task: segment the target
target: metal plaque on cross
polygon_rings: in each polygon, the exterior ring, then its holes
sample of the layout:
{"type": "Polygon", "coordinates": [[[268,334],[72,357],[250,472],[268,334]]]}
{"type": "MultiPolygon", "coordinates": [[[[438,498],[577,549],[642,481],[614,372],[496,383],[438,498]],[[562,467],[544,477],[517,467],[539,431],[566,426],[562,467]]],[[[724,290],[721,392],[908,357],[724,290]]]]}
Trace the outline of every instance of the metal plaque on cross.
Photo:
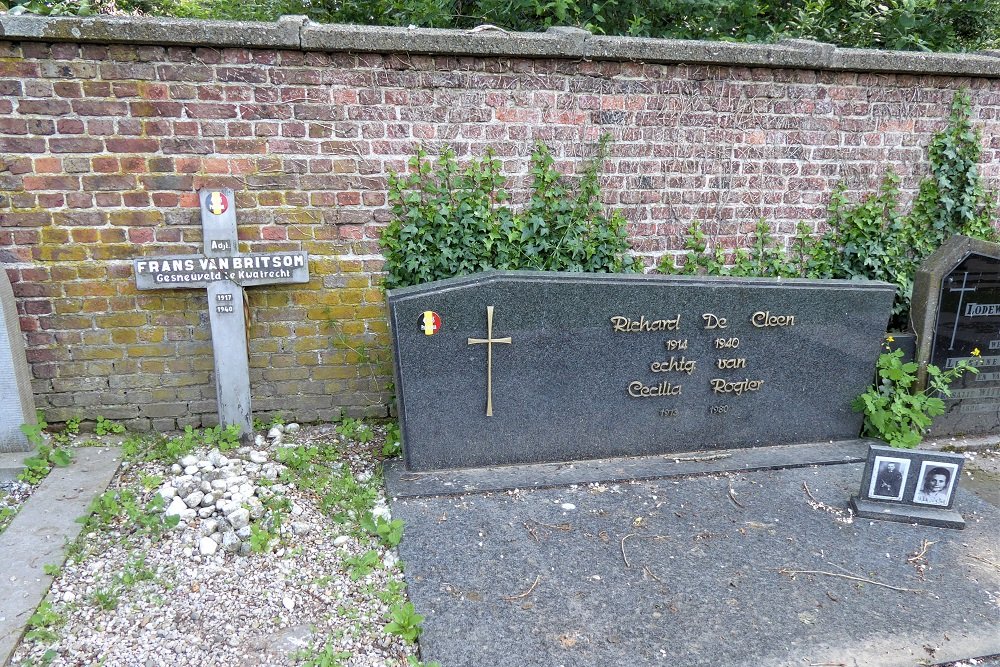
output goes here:
{"type": "Polygon", "coordinates": [[[180,288],[207,289],[211,336],[213,348],[219,422],[225,426],[238,425],[244,440],[252,435],[252,424],[246,320],[244,305],[244,287],[264,285],[309,282],[308,253],[304,251],[252,253],[239,253],[234,194],[231,189],[201,189],[199,193],[204,240],[202,254],[135,258],[133,264],[137,289],[144,290],[180,288]]]}

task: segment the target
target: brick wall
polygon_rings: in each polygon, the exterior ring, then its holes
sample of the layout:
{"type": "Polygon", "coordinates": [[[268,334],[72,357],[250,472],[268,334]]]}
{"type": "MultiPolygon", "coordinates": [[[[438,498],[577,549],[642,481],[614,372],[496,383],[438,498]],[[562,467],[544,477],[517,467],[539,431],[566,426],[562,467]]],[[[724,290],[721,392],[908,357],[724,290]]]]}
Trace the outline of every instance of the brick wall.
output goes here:
{"type": "Polygon", "coordinates": [[[263,48],[57,41],[30,35],[14,40],[9,25],[0,47],[0,259],[13,283],[33,374],[36,400],[50,422],[102,414],[140,430],[212,424],[215,419],[213,368],[204,290],[136,291],[130,261],[134,257],[199,252],[201,235],[196,189],[209,186],[235,189],[241,251],[308,250],[312,280],[307,284],[250,288],[251,377],[255,414],[311,421],[347,414],[386,417],[391,393],[391,363],[380,286],[379,234],[387,222],[386,174],[401,169],[420,142],[432,150],[450,144],[462,158],[496,150],[515,190],[524,185],[533,141],[546,141],[566,172],[574,172],[604,132],[614,137],[603,180],[605,201],[628,217],[634,250],[652,267],[664,254],[680,252],[683,230],[695,219],[726,246],[737,247],[762,216],[785,238],[801,220],[820,230],[833,185],[844,180],[855,197],[875,189],[888,166],[900,173],[908,197],[926,168],[926,147],[932,133],[944,126],[953,92],[968,87],[984,138],[984,174],[996,186],[998,179],[1000,84],[988,66],[974,75],[923,71],[856,71],[824,66],[766,66],[725,54],[712,63],[670,62],[671,58],[555,58],[534,54],[463,54],[467,47],[418,54],[367,50],[263,48]]]}

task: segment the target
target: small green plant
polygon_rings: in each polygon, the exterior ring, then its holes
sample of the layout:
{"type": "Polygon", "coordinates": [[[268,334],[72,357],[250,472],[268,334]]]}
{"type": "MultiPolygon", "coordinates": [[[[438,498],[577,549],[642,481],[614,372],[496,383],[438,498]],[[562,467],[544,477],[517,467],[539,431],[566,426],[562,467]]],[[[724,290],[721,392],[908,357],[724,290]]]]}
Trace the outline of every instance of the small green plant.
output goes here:
{"type": "Polygon", "coordinates": [[[48,475],[53,466],[65,467],[71,463],[72,457],[68,449],[58,445],[54,446],[48,444],[43,434],[48,425],[40,416],[35,424],[22,424],[20,428],[31,444],[37,448],[35,454],[27,458],[23,462],[26,468],[17,476],[20,481],[31,484],[37,484],[48,475]]]}
{"type": "Polygon", "coordinates": [[[43,570],[45,574],[52,577],[57,578],[62,575],[62,569],[61,565],[57,564],[43,564],[43,570]]]}
{"type": "Polygon", "coordinates": [[[29,618],[27,624],[27,631],[24,636],[26,641],[46,643],[51,643],[59,639],[56,629],[65,623],[65,618],[62,613],[55,610],[49,601],[43,600],[29,618]]]}
{"type": "Polygon", "coordinates": [[[119,491],[112,490],[106,491],[93,500],[88,508],[88,514],[76,520],[89,529],[107,530],[114,524],[124,521],[126,530],[147,534],[154,539],[158,539],[179,524],[178,515],[167,516],[163,511],[166,502],[159,494],[154,495],[150,501],[143,506],[135,493],[127,488],[119,491]]]}
{"type": "Polygon", "coordinates": [[[390,612],[391,622],[385,626],[385,632],[399,636],[411,643],[415,642],[422,632],[421,624],[425,618],[421,615],[416,613],[415,609],[412,603],[406,602],[392,607],[390,612]]]}
{"type": "Polygon", "coordinates": [[[404,523],[401,519],[389,520],[369,514],[359,522],[361,527],[373,535],[377,536],[386,546],[395,547],[401,542],[404,527],[404,523]]]}
{"type": "Polygon", "coordinates": [[[150,475],[143,473],[139,473],[139,479],[140,483],[145,490],[150,491],[159,487],[162,483],[164,479],[162,475],[150,475]]]}
{"type": "Polygon", "coordinates": [[[147,555],[143,554],[127,561],[122,571],[114,576],[110,584],[105,588],[100,588],[94,591],[93,600],[98,607],[104,610],[116,609],[123,593],[134,588],[138,583],[156,580],[156,572],[146,564],[147,555]]]}
{"type": "Polygon", "coordinates": [[[347,651],[337,651],[332,642],[326,641],[322,647],[314,646],[297,652],[294,656],[297,660],[301,660],[302,667],[342,667],[345,661],[351,658],[352,654],[347,651]]]}
{"type": "Polygon", "coordinates": [[[96,420],[95,433],[99,436],[114,434],[120,434],[126,431],[125,426],[121,424],[105,418],[102,416],[97,416],[96,420]]]}
{"type": "MultiPolygon", "coordinates": [[[[949,385],[966,372],[979,373],[977,369],[964,360],[950,370],[942,371],[935,365],[927,365],[927,387],[921,391],[914,391],[918,366],[916,362],[902,363],[903,350],[897,350],[880,354],[877,367],[878,384],[871,387],[853,402],[854,411],[865,413],[863,436],[882,438],[894,447],[911,448],[918,446],[934,417],[944,413],[945,404],[937,395],[951,396],[949,385]]],[[[973,351],[973,356],[979,356],[979,349],[973,351]]]]}
{"type": "Polygon", "coordinates": [[[273,543],[281,540],[282,527],[291,508],[291,501],[286,497],[275,494],[263,501],[265,513],[261,519],[251,524],[250,546],[252,552],[257,553],[269,552],[273,543]]]}
{"type": "Polygon", "coordinates": [[[230,451],[240,446],[240,441],[241,427],[235,424],[225,427],[220,424],[213,427],[204,429],[201,434],[202,445],[210,448],[217,447],[221,452],[230,451]]]}
{"type": "Polygon", "coordinates": [[[7,506],[0,506],[0,533],[10,524],[17,512],[15,508],[7,506]]]}
{"type": "Polygon", "coordinates": [[[382,448],[382,454],[384,458],[390,458],[398,456],[402,453],[402,447],[401,442],[402,440],[400,428],[398,422],[394,422],[388,425],[384,442],[382,448]]]}
{"type": "Polygon", "coordinates": [[[371,427],[363,422],[362,420],[345,417],[336,428],[337,433],[346,438],[364,444],[366,444],[374,438],[374,433],[371,427]]]}
{"type": "Polygon", "coordinates": [[[372,571],[381,566],[382,562],[378,552],[374,550],[370,550],[359,556],[353,556],[343,559],[348,568],[349,578],[353,581],[357,581],[369,575],[372,571]]]}

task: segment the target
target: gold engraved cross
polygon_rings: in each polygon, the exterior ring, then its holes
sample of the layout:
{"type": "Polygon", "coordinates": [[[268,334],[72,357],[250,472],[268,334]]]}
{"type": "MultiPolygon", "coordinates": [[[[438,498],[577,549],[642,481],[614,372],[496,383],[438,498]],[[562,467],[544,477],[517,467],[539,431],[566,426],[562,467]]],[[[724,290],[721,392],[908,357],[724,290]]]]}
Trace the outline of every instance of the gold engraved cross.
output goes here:
{"type": "Polygon", "coordinates": [[[493,416],[492,397],[492,345],[495,343],[512,344],[512,337],[498,338],[493,338],[493,324],[494,306],[487,306],[487,339],[468,338],[468,345],[479,344],[487,344],[487,403],[486,416],[493,416]]]}

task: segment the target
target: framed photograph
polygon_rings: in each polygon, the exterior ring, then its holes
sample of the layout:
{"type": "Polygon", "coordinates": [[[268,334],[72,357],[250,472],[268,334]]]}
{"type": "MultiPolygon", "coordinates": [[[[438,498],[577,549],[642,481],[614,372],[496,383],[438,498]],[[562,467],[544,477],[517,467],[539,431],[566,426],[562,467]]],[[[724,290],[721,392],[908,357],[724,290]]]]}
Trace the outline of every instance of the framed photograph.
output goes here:
{"type": "Polygon", "coordinates": [[[875,456],[868,495],[870,498],[877,499],[898,501],[902,499],[908,476],[910,462],[909,458],[897,458],[885,456],[875,456]]]}
{"type": "Polygon", "coordinates": [[[940,461],[922,461],[915,491],[911,502],[917,504],[945,507],[950,504],[952,494],[958,474],[958,465],[940,461]]]}

